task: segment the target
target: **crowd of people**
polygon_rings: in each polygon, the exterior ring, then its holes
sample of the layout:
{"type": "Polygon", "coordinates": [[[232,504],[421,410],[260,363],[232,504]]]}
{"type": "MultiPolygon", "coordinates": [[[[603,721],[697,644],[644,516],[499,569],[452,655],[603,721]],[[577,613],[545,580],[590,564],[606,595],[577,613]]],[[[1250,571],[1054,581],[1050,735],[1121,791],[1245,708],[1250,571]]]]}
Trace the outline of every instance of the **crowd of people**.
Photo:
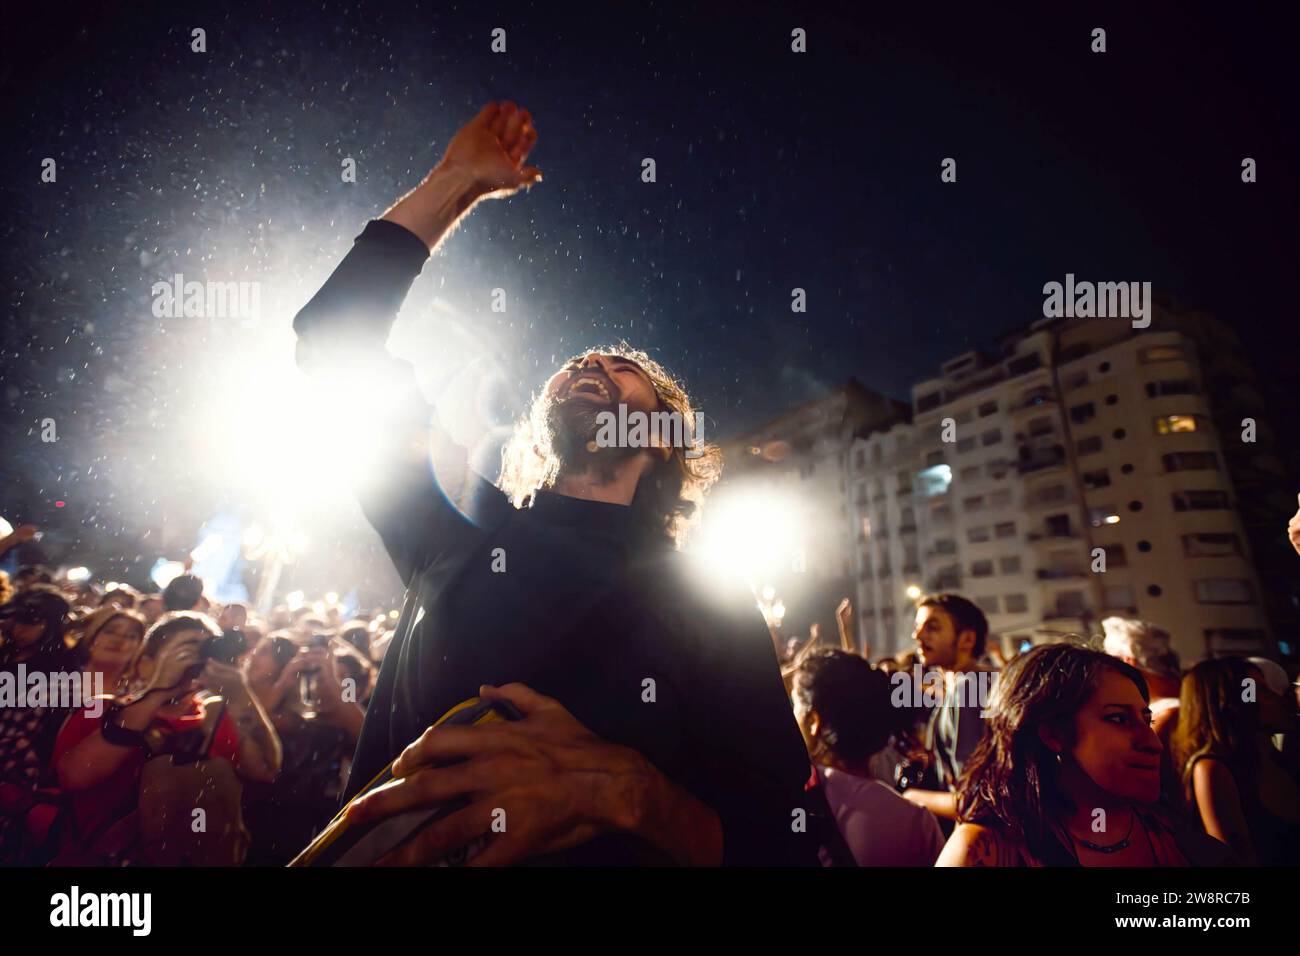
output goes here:
{"type": "MultiPolygon", "coordinates": [[[[840,607],[841,647],[824,647],[815,631],[801,646],[773,633],[785,655],[783,672],[818,781],[853,861],[859,865],[962,866],[1147,866],[1300,865],[1300,686],[1279,662],[1260,657],[1206,659],[1183,671],[1168,634],[1150,622],[1114,617],[1103,620],[1104,640],[1074,639],[1035,646],[1007,661],[990,645],[987,620],[974,602],[955,594],[935,594],[918,601],[913,651],[871,662],[856,653],[845,601],[840,607]],[[930,693],[912,693],[918,678],[930,693]]],[[[822,861],[832,865],[835,857],[824,847],[822,861]]]]}
{"type": "MultiPolygon", "coordinates": [[[[840,605],[841,647],[768,645],[754,602],[696,593],[679,552],[721,467],[721,449],[710,444],[598,440],[608,414],[671,415],[694,428],[696,411],[683,385],[649,355],[625,344],[575,355],[549,377],[507,441],[497,482],[481,477],[420,392],[413,368],[384,347],[406,294],[443,241],[480,201],[518,195],[542,180],[527,158],[538,138],[529,110],[497,100],[462,126],[428,175],[364,230],[294,322],[297,365],[329,395],[364,407],[377,445],[372,474],[356,483],[357,499],[409,593],[403,616],[386,609],[346,620],[334,605],[279,606],[264,614],[211,603],[199,578],[183,573],[156,595],[63,580],[26,566],[3,589],[0,695],[24,673],[90,672],[104,691],[89,703],[21,698],[0,705],[0,864],[281,864],[295,857],[347,799],[350,822],[432,807],[449,813],[376,860],[431,864],[486,839],[480,863],[545,862],[575,865],[892,865],[935,866],[1293,864],[1300,861],[1300,803],[1294,675],[1267,658],[1208,658],[1184,672],[1157,624],[1108,618],[1101,649],[1082,639],[1036,646],[1003,660],[976,603],[955,593],[919,599],[910,655],[871,664],[851,638],[852,607],[840,605]],[[490,728],[432,726],[482,697],[507,716],[490,728]]],[[[1300,551],[1300,513],[1288,531],[1300,551]]]]}
{"type": "Polygon", "coordinates": [[[204,594],[204,582],[190,572],[177,576],[159,593],[143,593],[127,585],[63,580],[42,566],[25,566],[12,578],[0,573],[0,865],[284,865],[306,846],[336,813],[379,666],[393,632],[395,613],[381,607],[344,619],[340,604],[315,601],[258,614],[242,603],[218,604],[204,594]],[[94,694],[71,700],[30,694],[31,676],[76,673],[92,674],[94,694]],[[201,818],[185,809],[202,806],[201,818]]]}
{"type": "MultiPolygon", "coordinates": [[[[793,712],[813,768],[808,785],[836,824],[818,837],[824,865],[890,866],[1149,865],[1293,865],[1300,862],[1300,751],[1296,730],[1300,690],[1280,664],[1264,658],[1214,658],[1182,671],[1168,634],[1148,622],[1109,617],[1100,647],[1081,640],[1039,645],[1007,661],[991,647],[986,619],[975,603],[955,594],[935,594],[918,601],[913,651],[871,662],[856,651],[849,602],[839,607],[840,647],[825,647],[815,631],[802,645],[774,633],[793,712]]],[[[242,603],[217,604],[191,572],[176,577],[159,593],[59,578],[46,568],[28,565],[10,579],[0,571],[0,674],[84,672],[98,692],[93,701],[5,700],[0,708],[0,863],[7,865],[284,865],[308,845],[337,812],[371,693],[397,614],[382,607],[345,619],[338,604],[318,601],[257,613],[242,603]],[[202,804],[201,826],[185,809],[202,804]]]]}

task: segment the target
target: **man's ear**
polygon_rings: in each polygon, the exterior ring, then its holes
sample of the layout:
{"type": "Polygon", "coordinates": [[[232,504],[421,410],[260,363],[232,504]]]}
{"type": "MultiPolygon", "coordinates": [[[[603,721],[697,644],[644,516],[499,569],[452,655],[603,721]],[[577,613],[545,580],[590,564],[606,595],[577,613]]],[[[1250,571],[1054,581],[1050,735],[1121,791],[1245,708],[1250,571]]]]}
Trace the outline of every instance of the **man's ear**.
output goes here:
{"type": "Polygon", "coordinates": [[[973,629],[968,628],[959,632],[957,640],[957,646],[959,650],[964,650],[973,655],[977,640],[976,633],[973,629]]]}
{"type": "Polygon", "coordinates": [[[820,718],[816,710],[814,709],[809,711],[807,718],[808,726],[808,733],[810,737],[814,738],[818,735],[821,725],[820,718]]]}

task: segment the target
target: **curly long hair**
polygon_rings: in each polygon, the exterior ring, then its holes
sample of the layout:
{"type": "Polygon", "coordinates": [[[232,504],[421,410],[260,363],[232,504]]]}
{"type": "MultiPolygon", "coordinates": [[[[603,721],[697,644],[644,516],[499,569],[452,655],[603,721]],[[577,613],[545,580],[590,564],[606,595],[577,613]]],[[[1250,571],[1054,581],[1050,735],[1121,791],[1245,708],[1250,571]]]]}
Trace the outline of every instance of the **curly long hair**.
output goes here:
{"type": "Polygon", "coordinates": [[[1024,845],[1038,860],[1051,857],[1060,845],[1048,822],[1073,810],[1057,781],[1056,755],[1040,738],[1039,727],[1052,726],[1069,747],[1073,742],[1073,717],[1091,696],[1105,670],[1110,669],[1131,680],[1148,703],[1150,693],[1140,672],[1117,658],[1075,644],[1059,643],[1038,646],[1015,658],[1004,671],[993,693],[987,731],[965,768],[957,793],[957,808],[960,821],[991,826],[1024,845]]]}
{"type": "MultiPolygon", "coordinates": [[[[721,451],[714,443],[700,442],[693,448],[673,447],[667,460],[657,461],[641,479],[632,507],[640,513],[644,524],[680,550],[690,530],[698,520],[705,494],[721,473],[721,451]]],[[[553,449],[552,435],[547,420],[550,403],[544,392],[536,394],[527,413],[521,417],[502,452],[502,467],[498,484],[517,508],[527,507],[536,491],[550,489],[559,477],[560,461],[553,449]]],[[[578,361],[591,352],[629,359],[641,367],[650,378],[659,400],[659,411],[675,412],[682,419],[687,435],[699,435],[697,414],[684,387],[667,369],[643,352],[621,342],[616,345],[584,352],[570,361],[578,361]]]]}

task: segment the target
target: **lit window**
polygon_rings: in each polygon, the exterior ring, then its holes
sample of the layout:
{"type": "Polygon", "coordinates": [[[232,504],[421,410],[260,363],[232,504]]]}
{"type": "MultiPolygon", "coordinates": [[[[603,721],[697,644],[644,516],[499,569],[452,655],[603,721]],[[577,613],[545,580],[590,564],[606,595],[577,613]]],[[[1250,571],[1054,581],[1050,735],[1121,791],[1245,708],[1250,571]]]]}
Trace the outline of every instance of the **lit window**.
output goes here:
{"type": "Polygon", "coordinates": [[[1198,417],[1193,415],[1169,415],[1159,417],[1155,419],[1156,430],[1158,434],[1168,434],[1194,432],[1198,430],[1198,417]]]}

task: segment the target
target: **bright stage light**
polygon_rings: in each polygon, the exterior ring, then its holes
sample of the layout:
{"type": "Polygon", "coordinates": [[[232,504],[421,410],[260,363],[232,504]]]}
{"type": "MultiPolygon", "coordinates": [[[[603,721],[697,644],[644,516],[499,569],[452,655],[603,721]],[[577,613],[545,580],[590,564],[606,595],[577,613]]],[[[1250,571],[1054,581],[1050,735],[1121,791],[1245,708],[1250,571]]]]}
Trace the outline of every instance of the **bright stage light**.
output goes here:
{"type": "Polygon", "coordinates": [[[185,572],[182,562],[173,561],[160,557],[155,563],[150,573],[150,578],[159,588],[164,589],[177,577],[185,572]]]}
{"type": "Polygon", "coordinates": [[[905,592],[908,598],[914,601],[919,599],[922,595],[922,590],[918,585],[912,584],[907,587],[905,592]]]}
{"type": "Polygon", "coordinates": [[[88,568],[79,566],[68,569],[65,573],[65,579],[70,582],[79,583],[89,578],[90,572],[88,568]]]}
{"type": "Polygon", "coordinates": [[[691,549],[710,576],[744,583],[754,589],[761,580],[780,580],[794,570],[796,557],[804,548],[801,533],[800,505],[793,497],[770,491],[749,490],[732,492],[709,502],[699,534],[691,549]]]}

